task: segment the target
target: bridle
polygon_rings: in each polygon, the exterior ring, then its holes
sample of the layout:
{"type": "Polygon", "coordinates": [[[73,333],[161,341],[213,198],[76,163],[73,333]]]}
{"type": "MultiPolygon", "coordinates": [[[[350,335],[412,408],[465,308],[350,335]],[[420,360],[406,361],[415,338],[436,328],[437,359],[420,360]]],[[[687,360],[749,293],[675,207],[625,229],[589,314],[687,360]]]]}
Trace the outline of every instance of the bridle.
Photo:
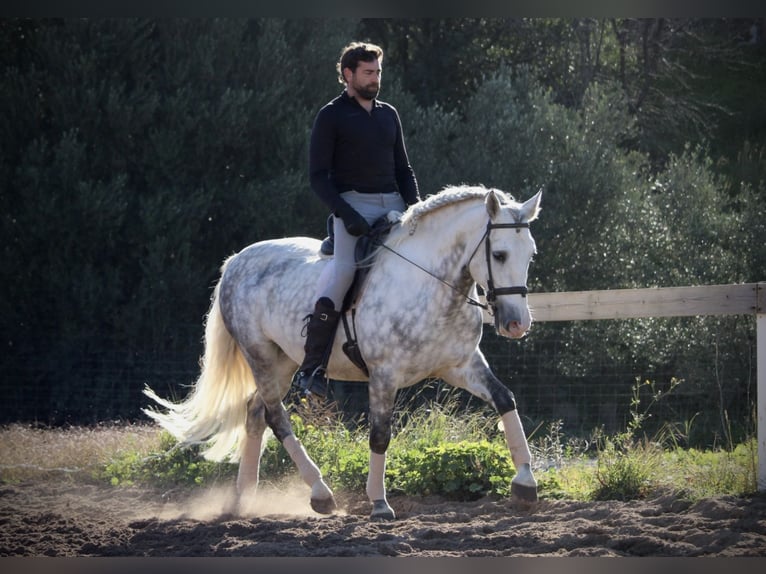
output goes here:
{"type": "Polygon", "coordinates": [[[485,231],[471,255],[465,267],[468,267],[473,259],[482,243],[484,241],[485,249],[485,258],[488,272],[487,283],[486,296],[487,306],[468,297],[470,304],[478,305],[484,309],[491,309],[494,315],[497,297],[503,295],[519,294],[523,297],[527,296],[529,289],[525,286],[495,287],[492,268],[491,230],[496,229],[516,229],[518,234],[522,228],[530,228],[529,222],[502,223],[494,223],[490,220],[487,224],[485,231]]]}
{"type": "Polygon", "coordinates": [[[516,229],[518,234],[522,228],[530,228],[529,222],[505,223],[495,224],[489,221],[484,235],[485,245],[485,256],[488,270],[487,289],[486,298],[488,303],[492,304],[496,301],[496,297],[500,295],[507,295],[518,294],[526,298],[529,289],[525,286],[516,286],[495,288],[492,271],[492,263],[490,233],[492,229],[516,229]]]}
{"type": "Polygon", "coordinates": [[[458,292],[465,296],[469,304],[494,312],[496,307],[495,303],[498,296],[517,294],[526,297],[529,289],[525,286],[495,287],[492,271],[492,254],[490,234],[493,229],[516,229],[518,234],[521,229],[530,227],[529,222],[504,223],[492,223],[490,219],[487,224],[485,231],[463,269],[467,269],[484,241],[485,255],[488,272],[486,296],[487,305],[462,292],[454,285],[448,282],[384,244],[380,241],[380,246],[393,253],[458,292]]]}

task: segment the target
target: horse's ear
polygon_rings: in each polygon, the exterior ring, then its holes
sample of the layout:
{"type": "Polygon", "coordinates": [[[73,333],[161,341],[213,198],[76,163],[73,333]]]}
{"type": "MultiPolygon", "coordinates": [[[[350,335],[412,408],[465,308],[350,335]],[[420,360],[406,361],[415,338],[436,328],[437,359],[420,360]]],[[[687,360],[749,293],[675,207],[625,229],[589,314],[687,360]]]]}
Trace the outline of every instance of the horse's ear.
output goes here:
{"type": "Polygon", "coordinates": [[[520,211],[522,216],[522,221],[530,222],[536,219],[539,215],[541,198],[542,194],[542,188],[535,195],[524,203],[520,211]]]}
{"type": "Polygon", "coordinates": [[[487,194],[485,200],[485,205],[488,213],[491,220],[494,220],[500,211],[501,207],[500,200],[494,190],[490,190],[487,194]]]}

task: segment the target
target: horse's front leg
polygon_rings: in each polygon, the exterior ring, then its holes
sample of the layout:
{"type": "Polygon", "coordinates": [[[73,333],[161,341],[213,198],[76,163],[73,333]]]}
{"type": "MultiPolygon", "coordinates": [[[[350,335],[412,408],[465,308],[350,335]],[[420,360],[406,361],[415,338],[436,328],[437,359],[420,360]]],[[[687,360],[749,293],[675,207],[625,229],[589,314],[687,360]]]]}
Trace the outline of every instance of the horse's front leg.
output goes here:
{"type": "Polygon", "coordinates": [[[500,415],[506,441],[516,472],[511,484],[512,500],[523,503],[533,503],[537,501],[537,483],[531,468],[531,453],[517,409],[513,393],[494,375],[482,354],[478,351],[467,366],[456,368],[442,374],[442,379],[456,387],[463,388],[494,406],[500,415]]]}
{"type": "Polygon", "coordinates": [[[389,445],[392,433],[392,418],[396,388],[392,385],[381,388],[370,383],[369,390],[370,434],[369,442],[370,448],[369,467],[366,492],[373,506],[371,514],[371,519],[388,520],[395,520],[395,513],[392,507],[387,503],[385,484],[386,452],[389,445]]]}
{"type": "Polygon", "coordinates": [[[501,418],[507,444],[517,473],[511,483],[511,490],[512,498],[518,502],[529,503],[537,502],[537,482],[531,469],[531,455],[528,444],[518,412],[515,408],[502,414],[501,418]]]}

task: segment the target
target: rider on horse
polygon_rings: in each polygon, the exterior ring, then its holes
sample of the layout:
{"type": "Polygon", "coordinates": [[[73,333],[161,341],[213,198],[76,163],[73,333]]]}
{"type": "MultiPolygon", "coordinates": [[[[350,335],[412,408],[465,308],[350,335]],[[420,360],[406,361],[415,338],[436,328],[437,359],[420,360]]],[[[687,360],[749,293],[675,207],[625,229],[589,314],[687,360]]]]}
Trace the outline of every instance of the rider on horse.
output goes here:
{"type": "Polygon", "coordinates": [[[357,237],[367,234],[372,223],[392,211],[401,212],[420,200],[416,178],[407,156],[399,114],[394,107],[377,99],[381,78],[383,50],[374,44],[354,42],[345,47],[336,66],[340,82],[346,86],[342,93],[319,110],[312,128],[309,157],[310,188],[330,207],[334,215],[334,260],[319,280],[314,311],[307,317],[305,355],[296,377],[296,384],[303,393],[324,396],[326,392],[325,370],[340,317],[344,298],[353,280],[356,268],[354,254],[357,237]]]}

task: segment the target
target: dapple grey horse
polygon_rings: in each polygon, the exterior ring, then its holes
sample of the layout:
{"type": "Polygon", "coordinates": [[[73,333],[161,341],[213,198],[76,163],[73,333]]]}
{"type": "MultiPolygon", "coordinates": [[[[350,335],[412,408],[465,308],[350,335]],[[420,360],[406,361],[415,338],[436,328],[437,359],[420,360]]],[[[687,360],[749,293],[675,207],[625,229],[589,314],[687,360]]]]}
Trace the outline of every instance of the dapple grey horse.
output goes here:
{"type": "MultiPolygon", "coordinates": [[[[384,476],[396,391],[434,377],[469,392],[493,405],[500,416],[510,455],[517,472],[512,481],[512,496],[523,501],[537,501],[537,483],[530,468],[531,456],[512,392],[494,375],[479,347],[482,331],[482,311],[477,305],[477,284],[484,290],[497,333],[508,338],[521,338],[531,326],[526,287],[528,267],[536,249],[528,224],[539,216],[541,192],[522,204],[503,192],[478,186],[449,187],[408,209],[375,254],[373,264],[355,304],[355,327],[359,347],[370,377],[347,358],[341,348],[346,339],[343,328],[338,331],[326,374],[333,380],[369,381],[370,456],[366,491],[372,504],[371,518],[391,519],[396,517],[386,498],[384,476]]],[[[287,238],[257,242],[225,260],[206,320],[204,356],[201,361],[201,373],[187,397],[178,403],[163,399],[148,388],[144,391],[164,410],[146,409],[146,413],[185,445],[205,442],[207,459],[240,461],[236,487],[241,496],[254,494],[259,480],[259,465],[267,428],[281,441],[311,492],[312,509],[327,514],[336,508],[334,496],[317,467],[293,433],[283,400],[290,389],[292,376],[303,356],[302,319],[311,311],[317,282],[324,268],[333,262],[319,254],[320,241],[307,238],[287,238]]]]}

